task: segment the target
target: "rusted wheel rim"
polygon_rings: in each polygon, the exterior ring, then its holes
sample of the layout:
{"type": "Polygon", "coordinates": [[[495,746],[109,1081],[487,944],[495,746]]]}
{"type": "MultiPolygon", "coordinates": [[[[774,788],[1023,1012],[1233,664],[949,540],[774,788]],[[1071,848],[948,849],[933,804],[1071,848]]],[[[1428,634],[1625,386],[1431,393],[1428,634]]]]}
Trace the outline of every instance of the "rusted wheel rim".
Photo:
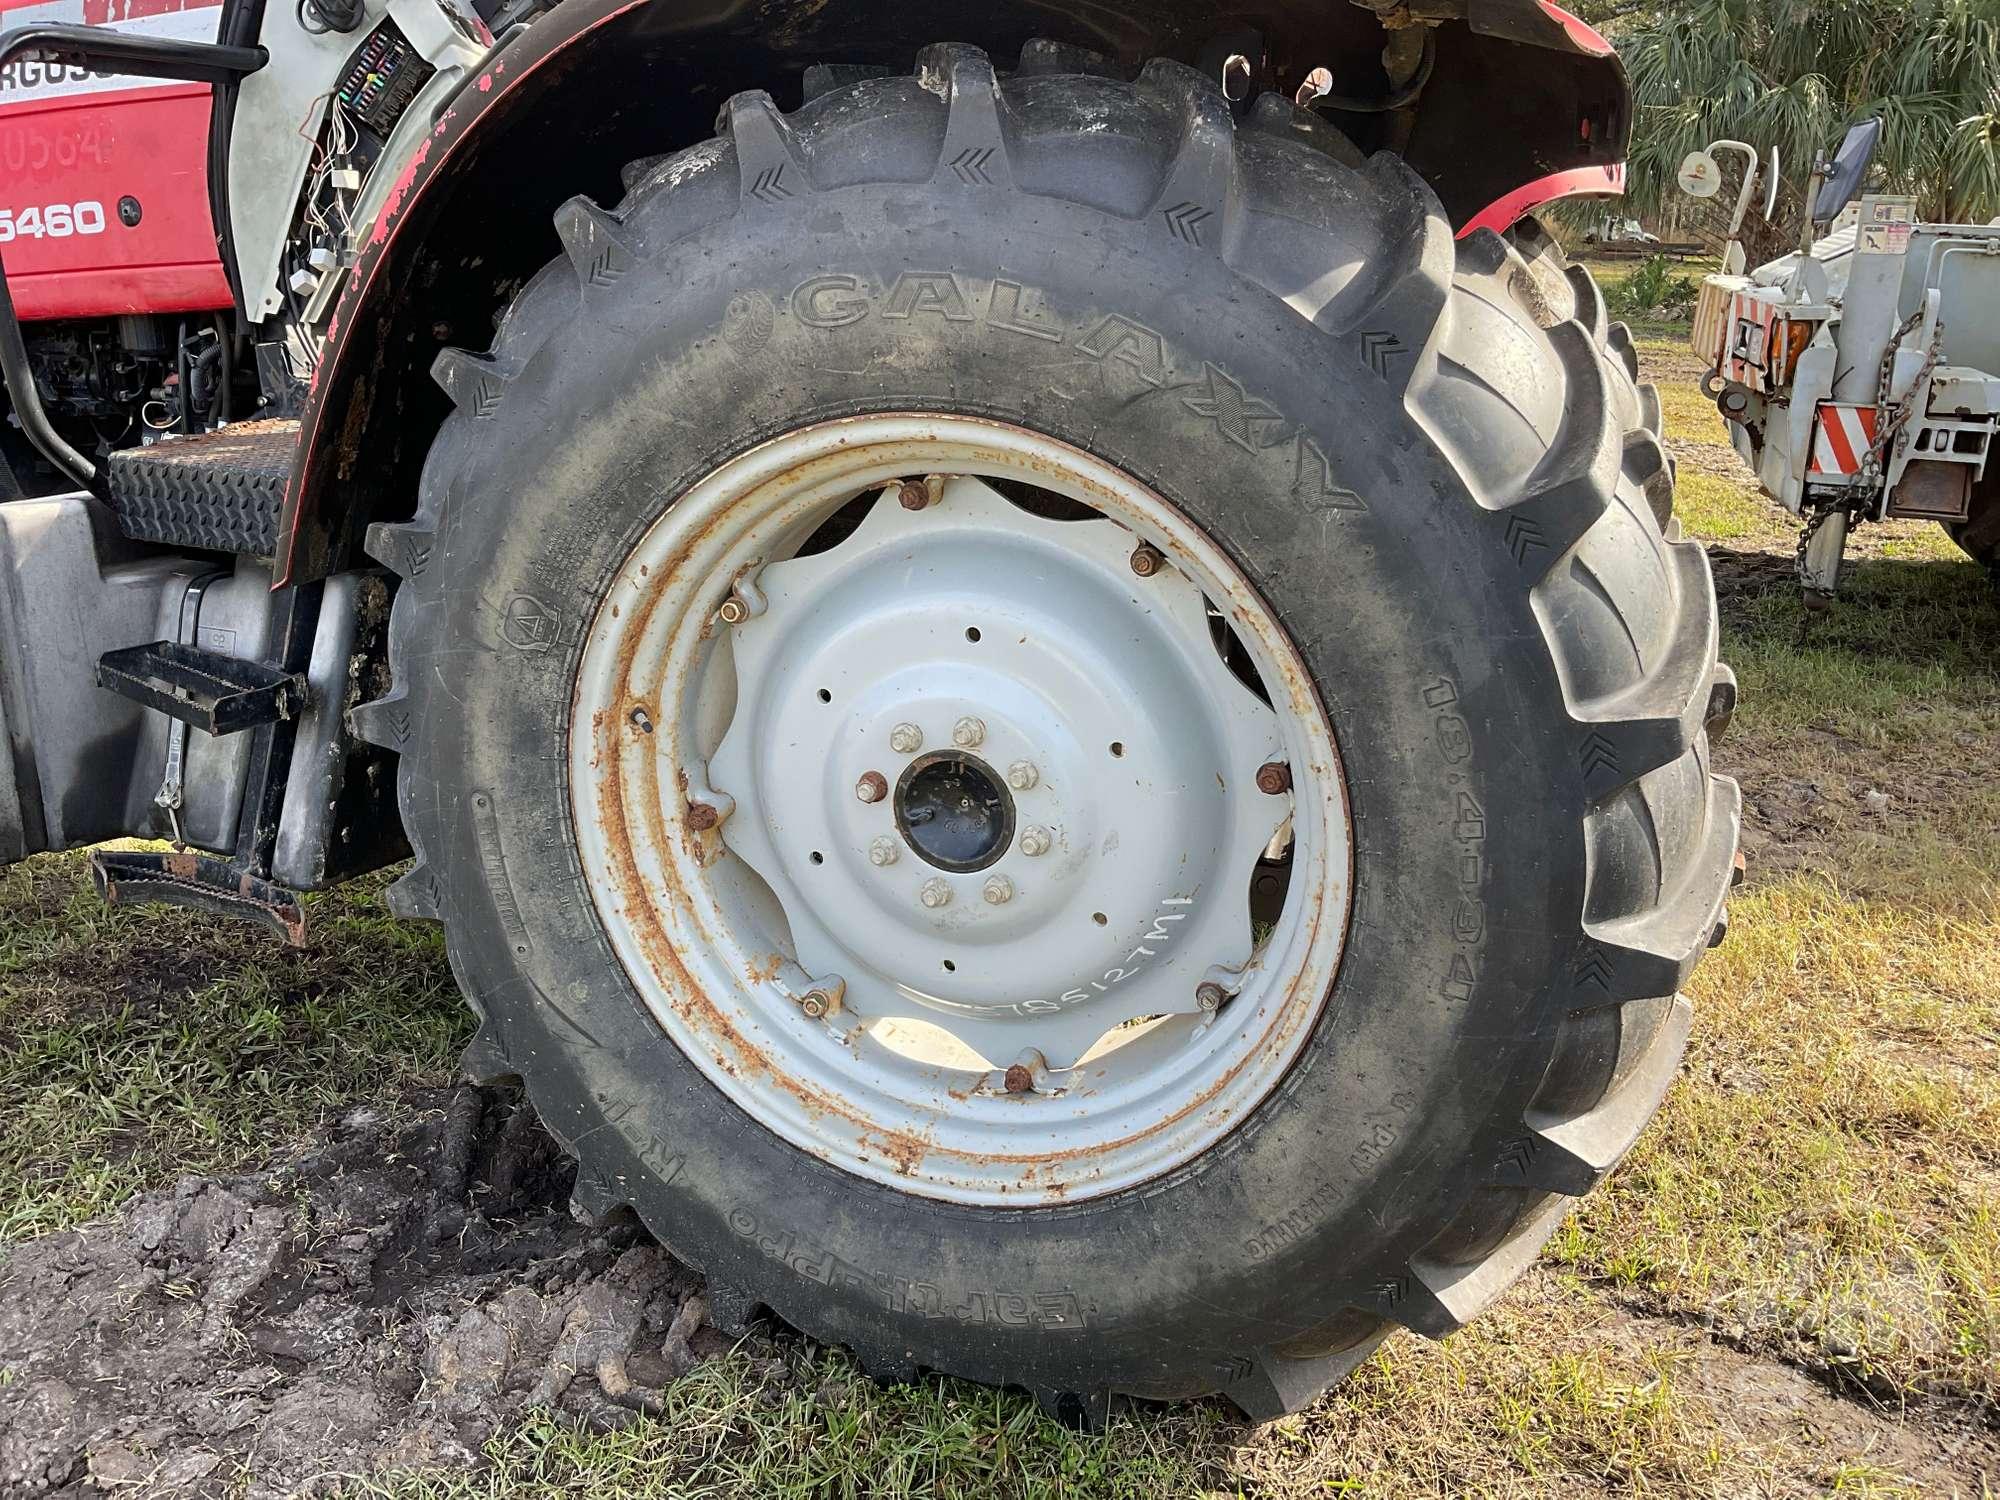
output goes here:
{"type": "Polygon", "coordinates": [[[1086,1197],[1139,1183],[1198,1156],[1239,1124],[1288,1070],[1324,1005],[1346,933],[1350,878],[1346,795],[1332,729],[1290,638],[1221,549],[1164,499],[1090,454],[1016,427],[962,416],[882,415],[805,427],[728,462],[685,493],[631,550],[594,618],[577,678],[569,769],[582,864],[614,950],[651,1014],[719,1089],[782,1138],[855,1174],[943,1200],[1014,1205],[1086,1197]]]}

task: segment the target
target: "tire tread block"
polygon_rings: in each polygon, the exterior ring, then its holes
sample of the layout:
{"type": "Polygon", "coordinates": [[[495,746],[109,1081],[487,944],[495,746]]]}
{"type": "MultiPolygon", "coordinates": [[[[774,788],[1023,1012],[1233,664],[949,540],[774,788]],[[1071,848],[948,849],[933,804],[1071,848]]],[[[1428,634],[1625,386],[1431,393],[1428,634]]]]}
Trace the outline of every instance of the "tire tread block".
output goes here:
{"type": "Polygon", "coordinates": [[[1631,916],[1586,924],[1587,940],[1574,970],[1573,1008],[1581,1010],[1678,993],[1704,952],[1732,885],[1741,819],[1741,793],[1733,778],[1711,777],[1705,839],[1699,855],[1683,873],[1678,886],[1651,909],[1631,916]]]}
{"type": "Polygon", "coordinates": [[[1003,120],[1004,102],[994,67],[982,49],[954,44],[938,44],[924,48],[917,56],[918,79],[942,94],[947,107],[946,126],[933,181],[973,188],[1010,189],[1015,185],[1008,152],[1008,131],[1003,120]]]}
{"type": "Polygon", "coordinates": [[[1593,1190],[1632,1146],[1642,1129],[1656,1112],[1679,1069],[1692,1021],[1692,1005],[1677,995],[1671,1013],[1655,1033],[1641,1061],[1592,1109],[1566,1118],[1531,1111],[1526,1118],[1533,1144],[1517,1165],[1495,1174],[1500,1185],[1524,1185],[1577,1198],[1593,1190]]]}
{"type": "Polygon", "coordinates": [[[1698,543],[1680,542],[1669,546],[1679,607],[1673,633],[1647,675],[1619,693],[1580,705],[1573,718],[1579,741],[1579,762],[1590,796],[1604,798],[1647,773],[1676,762],[1692,748],[1707,716],[1718,666],[1719,620],[1712,603],[1712,580],[1706,551],[1698,543]]]}

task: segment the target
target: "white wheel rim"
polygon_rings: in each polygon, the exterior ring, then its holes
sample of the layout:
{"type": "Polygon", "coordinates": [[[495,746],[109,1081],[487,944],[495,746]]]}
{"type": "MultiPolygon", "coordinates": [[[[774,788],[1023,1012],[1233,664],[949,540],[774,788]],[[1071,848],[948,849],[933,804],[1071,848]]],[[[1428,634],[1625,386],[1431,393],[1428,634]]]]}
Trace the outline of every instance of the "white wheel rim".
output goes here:
{"type": "Polygon", "coordinates": [[[577,678],[568,760],[583,870],[615,953],[653,1017],[723,1094],[786,1141],[856,1175],[945,1201],[1012,1205],[1080,1199],[1134,1185],[1192,1160],[1242,1122],[1291,1067],[1324,1005],[1346,936],[1351,856],[1345,786],[1332,732],[1297,650],[1228,557],[1164,499],[1090,454],[1015,426],[956,416],[884,415],[815,424],[744,453],[698,482],[638,540],[593,619],[577,678]],[[1274,922],[1253,932],[1249,891],[1262,851],[1290,832],[1290,882],[1274,922]],[[1033,486],[1098,513],[1088,520],[1029,513],[988,483],[1033,486]],[[1244,685],[1215,644],[1219,616],[1269,700],[1244,685]],[[859,498],[860,525],[799,555],[827,518],[859,498]],[[933,476],[923,509],[898,504],[898,483],[933,476]],[[1291,786],[1259,790],[1257,772],[1281,764],[1291,786]],[[1164,561],[1147,577],[1131,561],[1143,542],[1164,561]],[[872,771],[886,794],[864,802],[857,788],[872,771]],[[971,871],[938,867],[953,854],[985,862],[971,871]]]}

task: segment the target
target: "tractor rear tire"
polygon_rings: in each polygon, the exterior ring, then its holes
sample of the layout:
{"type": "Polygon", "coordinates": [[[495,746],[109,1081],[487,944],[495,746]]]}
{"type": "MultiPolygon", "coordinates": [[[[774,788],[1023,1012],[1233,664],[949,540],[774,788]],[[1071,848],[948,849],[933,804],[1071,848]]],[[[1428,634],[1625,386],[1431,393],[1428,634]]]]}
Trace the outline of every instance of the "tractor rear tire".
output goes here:
{"type": "Polygon", "coordinates": [[[1995,588],[2000,590],[2000,465],[1995,465],[1974,488],[1967,520],[1960,523],[1944,523],[1946,530],[1971,559],[1985,568],[1995,588]]]}
{"type": "MultiPolygon", "coordinates": [[[[364,736],[401,754],[400,809],[418,859],[389,897],[399,915],[442,921],[454,970],[481,1021],[468,1070],[523,1079],[549,1129],[581,1157],[576,1199],[593,1213],[629,1205],[674,1253],[706,1272],[724,1321],[763,1306],[891,1381],[931,1369],[1028,1390],[1062,1416],[1101,1417],[1113,1392],[1173,1400],[1221,1391],[1257,1420],[1299,1410],[1398,1325],[1442,1337],[1492,1302],[1632,1142],[1672,1082],[1691,1016],[1679,989],[1721,922],[1740,818],[1735,784],[1711,773],[1706,726],[1733,699],[1703,550],[1665,537],[1672,481],[1631,351],[1580,271],[1545,285],[1514,243],[1484,231],[1456,243],[1434,195],[1394,156],[1362,161],[1319,121],[1270,96],[1239,118],[1204,77],[1158,62],[1132,81],[1064,72],[1035,48],[1004,78],[974,49],[934,47],[914,73],[830,90],[786,116],[762,93],[730,100],[715,140],[632,170],[617,208],[574,199],[555,219],[566,251],[519,294],[488,352],[444,351],[435,372],[455,404],[428,459],[415,516],[371,528],[369,550],[401,578],[392,621],[393,693],[354,714],[364,736]],[[787,1130],[742,1103],[760,1087],[674,1039],[754,1002],[787,952],[719,987],[708,954],[661,944],[633,958],[596,868],[609,834],[579,818],[599,739],[665,734],[700,705],[635,699],[586,717],[594,651],[638,603],[644,549],[720,476],[811,433],[902,417],[968,422],[1127,477],[1210,542],[1297,649],[1300,690],[1333,725],[1350,866],[1325,906],[1341,947],[1336,979],[1295,1001],[1313,1017],[1282,1077],[1187,1159],[1107,1192],[1042,1161],[1014,1168],[1015,1207],[934,1190],[922,1140],[885,1170],[830,1162],[842,1101],[818,1095],[824,1132],[787,1130]]],[[[736,879],[728,797],[692,783],[665,793],[697,865],[736,879]]],[[[717,633],[768,606],[732,572],[704,584],[717,633]]],[[[659,921],[681,920],[694,897],[662,885],[659,921]]],[[[1162,827],[1201,816],[1197,799],[1158,807],[1162,827]]],[[[1021,1109],[1052,1107],[1022,1067],[1021,1109]]],[[[772,1010],[758,1025],[772,1035],[804,1024],[772,1010]]],[[[1035,501],[1044,531],[1067,512],[1035,501]]]]}

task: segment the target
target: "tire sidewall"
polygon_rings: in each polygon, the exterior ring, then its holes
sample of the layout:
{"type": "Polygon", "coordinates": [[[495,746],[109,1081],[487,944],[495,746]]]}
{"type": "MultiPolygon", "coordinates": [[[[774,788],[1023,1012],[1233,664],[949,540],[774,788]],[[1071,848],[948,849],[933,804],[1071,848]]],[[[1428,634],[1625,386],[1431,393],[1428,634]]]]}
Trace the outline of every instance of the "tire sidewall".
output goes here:
{"type": "Polygon", "coordinates": [[[990,1380],[1194,1388],[1245,1349],[1281,1343],[1356,1308],[1387,1315],[1411,1257],[1485,1187],[1546,1066],[1570,955],[1550,934],[1575,932],[1584,901],[1583,802],[1568,755],[1563,698],[1521,576],[1483,511],[1370,364],[1157,223],[1022,196],[861,185],[708,227],[606,288],[571,288],[565,264],[516,313],[560,319],[485,416],[455,415],[424,477],[443,543],[404,641],[411,679],[430,683],[403,810],[436,872],[455,965],[599,1195],[633,1203],[669,1247],[783,1314],[810,1302],[814,1330],[872,1352],[990,1380]],[[1220,1146],[1168,1176],[1104,1199],[1028,1211],[967,1208],[898,1193],[843,1174],[768,1134],[723,1097],[655,1024],[613,956],[580,869],[565,774],[574,674],[601,592],[643,530],[700,476],[766,438],[815,420],[896,410],[961,412],[1017,423],[1091,451],[1168,497],[1228,551],[1294,636],[1332,719],[1348,779],[1355,859],[1352,920],[1339,976],[1308,1048],[1278,1091],[1220,1146]]]}

